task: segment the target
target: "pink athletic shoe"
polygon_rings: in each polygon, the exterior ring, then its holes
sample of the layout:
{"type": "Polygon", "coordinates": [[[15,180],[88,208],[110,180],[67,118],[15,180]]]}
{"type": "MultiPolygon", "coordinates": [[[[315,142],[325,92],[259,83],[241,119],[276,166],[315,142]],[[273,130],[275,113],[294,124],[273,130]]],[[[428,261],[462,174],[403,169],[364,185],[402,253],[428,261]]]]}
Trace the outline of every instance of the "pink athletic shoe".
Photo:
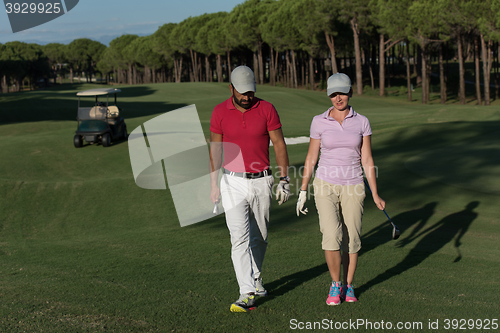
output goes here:
{"type": "Polygon", "coordinates": [[[354,293],[353,286],[351,285],[344,285],[342,289],[341,297],[343,298],[345,302],[356,302],[357,300],[354,293]]]}
{"type": "Polygon", "coordinates": [[[342,287],[340,283],[332,282],[331,286],[330,287],[329,295],[326,301],[327,305],[338,305],[341,303],[340,296],[340,292],[342,287]]]}

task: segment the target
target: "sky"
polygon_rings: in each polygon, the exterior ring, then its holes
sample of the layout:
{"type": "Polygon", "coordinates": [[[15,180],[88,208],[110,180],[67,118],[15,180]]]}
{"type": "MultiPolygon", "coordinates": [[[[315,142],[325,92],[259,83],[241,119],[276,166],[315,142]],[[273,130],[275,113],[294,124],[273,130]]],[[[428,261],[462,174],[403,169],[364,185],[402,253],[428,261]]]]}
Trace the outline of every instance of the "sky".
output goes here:
{"type": "MultiPolygon", "coordinates": [[[[0,10],[0,43],[15,41],[44,45],[48,43],[58,43],[67,44],[77,38],[89,38],[100,42],[108,46],[111,40],[124,34],[136,34],[140,36],[150,35],[165,23],[178,23],[191,16],[195,17],[206,13],[213,13],[223,11],[229,12],[237,5],[246,1],[244,0],[143,0],[80,0],[76,6],[69,12],[53,20],[33,28],[15,33],[13,33],[6,10],[0,10]]],[[[4,8],[0,3],[0,8],[4,8]]]]}

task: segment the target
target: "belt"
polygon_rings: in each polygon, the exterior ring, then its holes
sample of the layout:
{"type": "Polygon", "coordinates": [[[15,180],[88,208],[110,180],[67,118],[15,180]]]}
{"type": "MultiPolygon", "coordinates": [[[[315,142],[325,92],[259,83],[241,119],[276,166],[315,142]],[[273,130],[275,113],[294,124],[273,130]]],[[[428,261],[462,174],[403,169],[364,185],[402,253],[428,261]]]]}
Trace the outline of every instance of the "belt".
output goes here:
{"type": "Polygon", "coordinates": [[[233,176],[249,179],[255,179],[271,175],[271,170],[269,169],[267,169],[261,172],[255,173],[246,173],[248,172],[242,173],[234,172],[224,169],[224,174],[227,174],[233,176]]]}

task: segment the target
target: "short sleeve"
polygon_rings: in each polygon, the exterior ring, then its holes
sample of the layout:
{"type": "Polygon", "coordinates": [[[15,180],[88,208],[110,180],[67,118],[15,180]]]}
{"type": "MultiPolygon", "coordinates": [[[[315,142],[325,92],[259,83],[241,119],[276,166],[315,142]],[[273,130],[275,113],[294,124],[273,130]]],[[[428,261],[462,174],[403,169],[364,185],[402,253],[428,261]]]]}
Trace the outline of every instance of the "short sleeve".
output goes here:
{"type": "Polygon", "coordinates": [[[217,106],[213,111],[211,116],[210,125],[210,131],[217,134],[222,134],[221,119],[221,115],[220,108],[219,110],[217,106]]]}
{"type": "Polygon", "coordinates": [[[272,131],[278,129],[282,127],[279,116],[275,108],[271,103],[267,119],[267,129],[268,131],[272,131]]]}
{"type": "Polygon", "coordinates": [[[363,132],[362,136],[368,136],[372,134],[372,132],[369,120],[367,119],[369,118],[364,117],[363,128],[363,132]]]}
{"type": "Polygon", "coordinates": [[[310,130],[310,138],[315,139],[321,139],[321,135],[319,126],[318,119],[317,117],[314,117],[311,123],[310,130]]]}

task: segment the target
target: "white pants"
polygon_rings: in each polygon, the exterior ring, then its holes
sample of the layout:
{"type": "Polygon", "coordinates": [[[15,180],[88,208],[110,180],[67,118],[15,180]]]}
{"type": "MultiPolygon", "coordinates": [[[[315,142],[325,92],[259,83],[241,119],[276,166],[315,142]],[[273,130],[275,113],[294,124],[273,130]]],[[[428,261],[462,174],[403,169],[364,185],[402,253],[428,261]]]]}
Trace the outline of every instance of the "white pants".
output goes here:
{"type": "Polygon", "coordinates": [[[256,179],[249,179],[223,174],[220,187],[222,202],[225,212],[227,226],[230,232],[232,248],[231,256],[241,294],[256,292],[255,279],[260,277],[261,270],[267,246],[267,229],[269,221],[269,214],[272,197],[273,176],[267,176],[256,179]]]}

